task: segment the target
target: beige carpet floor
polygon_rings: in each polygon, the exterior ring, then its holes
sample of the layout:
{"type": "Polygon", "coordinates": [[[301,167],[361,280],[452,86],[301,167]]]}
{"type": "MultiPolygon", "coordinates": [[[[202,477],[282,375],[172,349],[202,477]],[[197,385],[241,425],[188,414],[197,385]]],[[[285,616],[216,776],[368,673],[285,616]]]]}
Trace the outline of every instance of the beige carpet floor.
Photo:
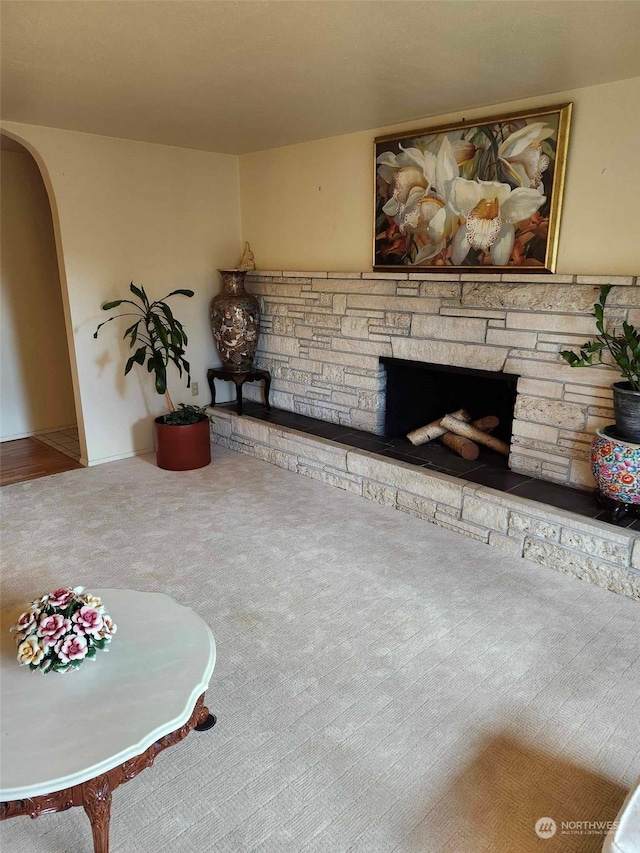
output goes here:
{"type": "MultiPolygon", "coordinates": [[[[183,743],[160,755],[155,766],[114,793],[112,853],[250,853],[565,853],[600,850],[603,836],[561,834],[561,821],[612,820],[640,767],[640,608],[635,602],[558,573],[511,557],[456,534],[243,455],[215,447],[212,467],[183,474],[162,471],[142,457],[3,488],[4,605],[8,607],[63,584],[165,591],[194,608],[212,627],[218,643],[218,662],[207,698],[220,721],[209,733],[192,733],[183,743]],[[559,822],[555,838],[539,840],[533,826],[544,815],[559,822]]],[[[0,829],[1,848],[12,853],[78,853],[91,850],[89,825],[81,808],[56,815],[8,820],[0,829]]]]}

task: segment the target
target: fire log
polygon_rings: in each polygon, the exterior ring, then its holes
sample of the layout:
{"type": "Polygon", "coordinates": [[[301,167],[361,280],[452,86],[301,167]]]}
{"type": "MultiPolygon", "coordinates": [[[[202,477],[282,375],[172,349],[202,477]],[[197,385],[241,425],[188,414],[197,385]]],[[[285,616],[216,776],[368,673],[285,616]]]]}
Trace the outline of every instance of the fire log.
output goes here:
{"type": "Polygon", "coordinates": [[[493,436],[488,435],[476,427],[459,419],[446,415],[441,421],[441,425],[448,431],[472,440],[480,444],[482,444],[506,456],[509,456],[509,445],[503,441],[493,436]]]}
{"type": "MultiPolygon", "coordinates": [[[[478,458],[479,454],[479,447],[471,440],[451,432],[445,432],[438,440],[450,449],[466,460],[472,461],[478,458]]],[[[495,416],[490,415],[473,421],[471,425],[484,432],[487,432],[496,427],[500,420],[495,416]]]]}
{"type": "Polygon", "coordinates": [[[480,450],[477,444],[469,439],[451,432],[446,432],[437,438],[439,441],[464,459],[470,461],[477,460],[480,450]]]}
{"type": "Polygon", "coordinates": [[[473,421],[472,420],[472,425],[483,432],[489,432],[499,425],[499,418],[494,415],[489,415],[473,421]]]}
{"type": "MultiPolygon", "coordinates": [[[[407,434],[407,437],[413,445],[419,446],[443,435],[447,430],[441,426],[441,417],[432,422],[407,434]]],[[[450,415],[462,422],[468,422],[472,419],[465,409],[460,409],[450,415]]]]}

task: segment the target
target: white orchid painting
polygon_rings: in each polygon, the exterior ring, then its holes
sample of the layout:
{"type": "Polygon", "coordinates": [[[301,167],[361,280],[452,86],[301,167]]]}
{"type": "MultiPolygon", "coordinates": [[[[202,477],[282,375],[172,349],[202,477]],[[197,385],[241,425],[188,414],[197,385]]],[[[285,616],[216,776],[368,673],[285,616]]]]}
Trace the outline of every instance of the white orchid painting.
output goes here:
{"type": "Polygon", "coordinates": [[[409,135],[379,138],[375,143],[376,172],[374,269],[393,269],[402,266],[438,271],[444,268],[511,268],[554,272],[571,108],[571,104],[545,110],[414,132],[409,135]]]}

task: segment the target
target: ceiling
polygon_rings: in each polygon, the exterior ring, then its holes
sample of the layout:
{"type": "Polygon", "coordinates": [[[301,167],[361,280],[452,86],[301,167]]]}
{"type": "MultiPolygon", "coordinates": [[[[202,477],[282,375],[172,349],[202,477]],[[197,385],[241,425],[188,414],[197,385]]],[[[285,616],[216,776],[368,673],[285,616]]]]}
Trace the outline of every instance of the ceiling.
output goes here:
{"type": "Polygon", "coordinates": [[[2,117],[8,120],[226,153],[243,153],[622,79],[640,75],[640,2],[561,0],[446,0],[270,0],[177,0],[47,0],[3,0],[2,5],[2,117]]]}

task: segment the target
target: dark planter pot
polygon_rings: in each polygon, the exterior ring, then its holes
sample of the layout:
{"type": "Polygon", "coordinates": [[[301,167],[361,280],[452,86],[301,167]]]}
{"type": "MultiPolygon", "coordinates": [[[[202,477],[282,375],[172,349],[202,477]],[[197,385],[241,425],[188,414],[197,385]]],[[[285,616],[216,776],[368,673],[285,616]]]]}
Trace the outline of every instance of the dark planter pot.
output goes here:
{"type": "Polygon", "coordinates": [[[620,382],[612,384],[613,393],[614,413],[617,429],[621,436],[629,441],[640,443],[640,392],[632,390],[629,382],[620,382]]]}
{"type": "Polygon", "coordinates": [[[162,422],[164,416],[155,419],[156,454],[158,467],[168,470],[177,471],[193,470],[209,465],[211,461],[210,428],[209,419],[205,416],[203,420],[194,424],[182,425],[170,425],[162,422]]]}

